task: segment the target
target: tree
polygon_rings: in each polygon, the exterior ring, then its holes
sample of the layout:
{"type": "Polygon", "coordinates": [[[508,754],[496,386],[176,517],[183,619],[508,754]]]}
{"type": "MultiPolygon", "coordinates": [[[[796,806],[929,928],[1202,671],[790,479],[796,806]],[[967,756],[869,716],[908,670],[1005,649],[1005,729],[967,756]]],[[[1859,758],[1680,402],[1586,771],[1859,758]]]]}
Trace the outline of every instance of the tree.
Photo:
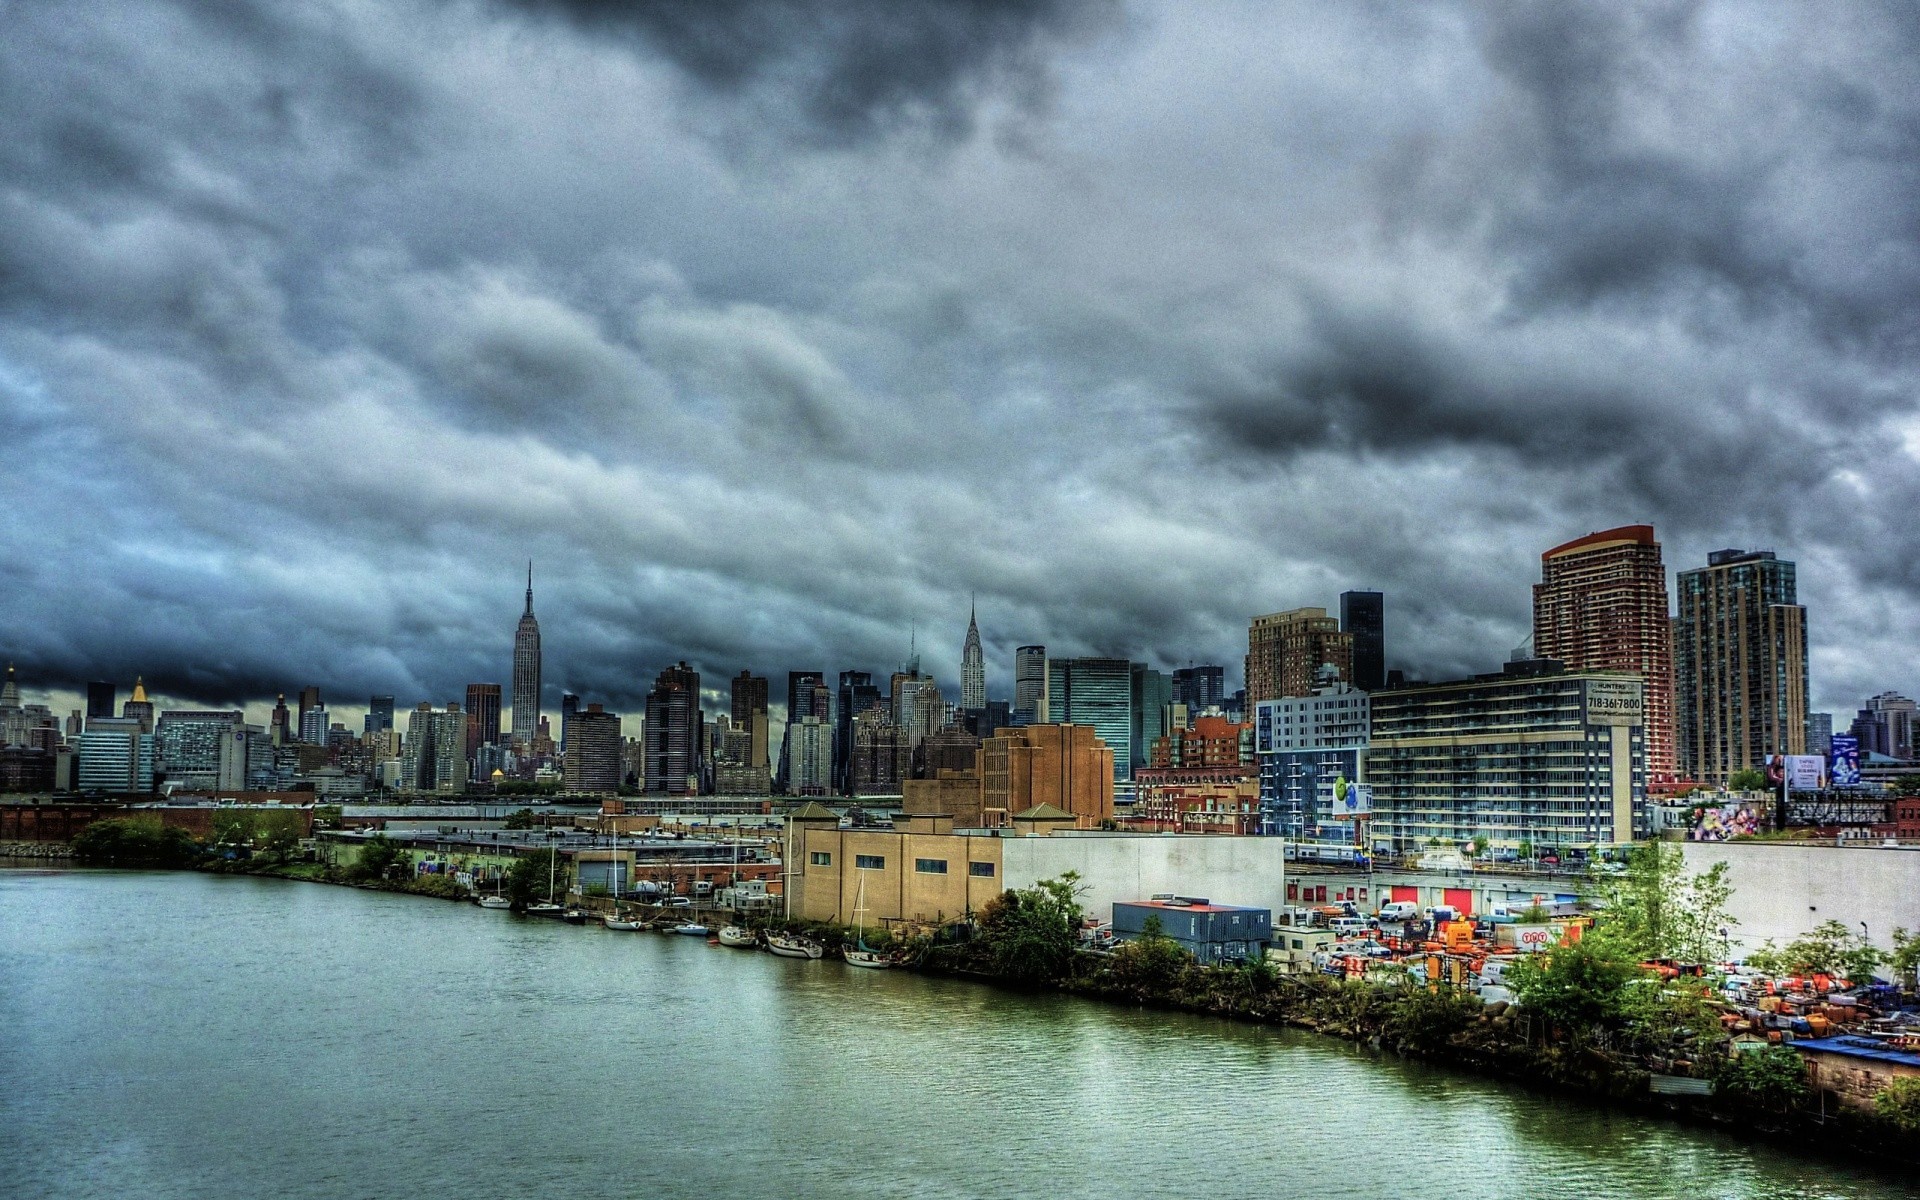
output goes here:
{"type": "Polygon", "coordinates": [[[1731,773],[1728,783],[1729,790],[1736,792],[1762,791],[1768,787],[1764,771],[1756,768],[1742,768],[1731,773]]]}
{"type": "Polygon", "coordinates": [[[155,820],[110,818],[95,822],[82,829],[71,841],[72,857],[83,864],[138,867],[182,867],[191,865],[201,856],[201,848],[185,829],[168,827],[155,820]]]}
{"type": "Polygon", "coordinates": [[[1917,986],[1916,975],[1920,970],[1920,935],[1911,934],[1903,927],[1897,927],[1892,934],[1894,949],[1886,961],[1894,973],[1896,982],[1911,991],[1917,986]]]}
{"type": "Polygon", "coordinates": [[[1899,796],[1913,796],[1920,795],[1920,774],[1908,773],[1895,777],[1893,784],[1895,794],[1899,796]]]}
{"type": "Polygon", "coordinates": [[[1628,986],[1645,975],[1635,964],[1608,953],[1602,939],[1591,935],[1575,943],[1518,959],[1504,976],[1521,1006],[1565,1027],[1587,1031],[1618,1020],[1626,1013],[1628,986]]]}
{"type": "Polygon", "coordinates": [[[508,830],[530,830],[536,828],[536,816],[530,808],[522,808],[509,814],[505,819],[504,828],[508,830]]]}
{"type": "Polygon", "coordinates": [[[358,857],[348,872],[349,877],[358,880],[382,880],[396,877],[406,871],[412,860],[397,845],[383,835],[375,834],[362,843],[358,857]]]}
{"type": "Polygon", "coordinates": [[[1868,982],[1886,956],[1838,920],[1828,920],[1782,947],[1775,948],[1770,941],[1761,951],[1748,955],[1748,964],[1775,975],[1824,974],[1838,976],[1853,982],[1868,982]]]}
{"type": "Polygon", "coordinates": [[[1027,982],[1044,982],[1064,976],[1075,947],[1076,931],[1082,916],[1078,898],[1086,889],[1080,885],[1078,873],[1069,871],[1057,878],[1038,882],[1034,887],[1005,892],[982,912],[981,933],[990,945],[994,969],[1004,977],[1027,982]]]}
{"type": "Polygon", "coordinates": [[[1910,1133],[1920,1132],[1920,1077],[1908,1076],[1894,1079],[1874,1097],[1876,1114],[1905,1132],[1910,1133]]]}
{"type": "Polygon", "coordinates": [[[1117,980],[1138,990],[1160,992],[1172,989],[1195,960],[1179,943],[1165,935],[1161,919],[1155,913],[1147,918],[1138,937],[1125,942],[1115,949],[1109,968],[1117,980]]]}
{"type": "Polygon", "coordinates": [[[1652,958],[1676,958],[1693,962],[1719,962],[1730,953],[1730,939],[1723,931],[1738,923],[1727,907],[1732,895],[1725,863],[1718,863],[1703,873],[1688,875],[1682,850],[1675,844],[1653,841],[1640,844],[1629,853],[1625,873],[1600,878],[1606,919],[1605,934],[1618,942],[1624,953],[1637,961],[1652,958]]]}
{"type": "MultiPolygon", "coordinates": [[[[514,908],[523,909],[532,902],[547,900],[551,880],[559,880],[554,850],[546,849],[532,852],[516,860],[508,872],[507,881],[507,894],[514,908]]],[[[554,881],[555,897],[561,884],[554,881]]]]}

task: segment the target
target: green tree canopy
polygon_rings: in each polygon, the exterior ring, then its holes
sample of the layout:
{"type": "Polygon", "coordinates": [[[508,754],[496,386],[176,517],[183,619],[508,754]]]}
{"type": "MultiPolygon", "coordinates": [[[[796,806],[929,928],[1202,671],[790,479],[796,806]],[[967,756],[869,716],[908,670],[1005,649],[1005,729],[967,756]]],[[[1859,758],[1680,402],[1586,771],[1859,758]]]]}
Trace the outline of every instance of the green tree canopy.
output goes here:
{"type": "Polygon", "coordinates": [[[1766,790],[1768,786],[1764,771],[1756,768],[1744,768],[1732,772],[1728,781],[1729,789],[1737,792],[1766,790]]]}

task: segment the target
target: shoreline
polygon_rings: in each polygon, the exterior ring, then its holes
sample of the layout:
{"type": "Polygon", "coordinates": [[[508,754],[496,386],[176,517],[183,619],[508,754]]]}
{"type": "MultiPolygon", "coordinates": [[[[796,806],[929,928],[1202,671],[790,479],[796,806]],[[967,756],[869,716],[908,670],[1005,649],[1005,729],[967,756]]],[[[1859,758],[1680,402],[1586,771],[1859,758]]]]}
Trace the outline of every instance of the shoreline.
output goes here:
{"type": "MultiPolygon", "coordinates": [[[[1494,1019],[1483,1013],[1455,1034],[1433,1045],[1394,1035],[1379,1013],[1361,1015],[1343,1028],[1328,1016],[1310,1011],[1315,1000],[1337,1005],[1343,997],[1330,980],[1312,976],[1277,976],[1264,997],[1250,996],[1246,1005],[1208,1003],[1154,989],[1105,987],[1078,974],[1080,954],[1075,954],[1075,970],[1065,979],[1037,982],[1014,979],[988,971],[919,961],[898,964],[897,968],[925,977],[953,979],[1015,993],[1064,995],[1120,1008],[1169,1012],[1307,1032],[1347,1043],[1379,1055],[1388,1054],[1549,1096],[1576,1100],[1640,1119],[1660,1120],[1728,1136],[1815,1161],[1861,1163],[1887,1173],[1920,1165],[1920,1139],[1911,1138],[1875,1117],[1841,1107],[1831,1112],[1778,1111],[1721,1097],[1655,1096],[1646,1091],[1649,1073],[1605,1060],[1593,1047],[1528,1041],[1519,1044],[1491,1031],[1494,1019]],[[1481,1024],[1489,1027],[1476,1045],[1462,1036],[1481,1024]]],[[[243,876],[322,884],[463,903],[469,900],[390,881],[329,878],[316,864],[279,864],[257,868],[231,862],[180,868],[202,874],[243,876]]],[[[764,922],[766,929],[808,925],[793,919],[764,922]]],[[[76,865],[70,857],[42,855],[48,865],[76,865]]]]}

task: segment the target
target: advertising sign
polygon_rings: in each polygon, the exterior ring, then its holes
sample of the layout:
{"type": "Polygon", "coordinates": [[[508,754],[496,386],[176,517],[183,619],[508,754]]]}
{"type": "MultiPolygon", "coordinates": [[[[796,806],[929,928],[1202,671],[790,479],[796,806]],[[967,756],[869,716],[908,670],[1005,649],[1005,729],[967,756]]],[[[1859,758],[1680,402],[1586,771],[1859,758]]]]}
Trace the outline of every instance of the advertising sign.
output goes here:
{"type": "Polygon", "coordinates": [[[1597,679],[1586,683],[1586,722],[1590,725],[1617,726],[1638,726],[1643,723],[1644,685],[1638,680],[1623,679],[1619,680],[1597,679]]]}
{"type": "Polygon", "coordinates": [[[1827,786],[1826,759],[1818,755],[1786,755],[1785,760],[1787,782],[1792,789],[1807,791],[1821,790],[1827,786]]]}
{"type": "Polygon", "coordinates": [[[1762,814],[1756,806],[1741,801],[1720,805],[1704,806],[1696,812],[1687,834],[1688,840],[1699,842],[1724,842],[1734,837],[1754,834],[1762,829],[1762,814]]]}
{"type": "Polygon", "coordinates": [[[1546,951],[1560,944],[1565,935],[1566,929],[1565,925],[1543,924],[1502,924],[1495,927],[1497,945],[1510,948],[1523,953],[1536,953],[1546,951]]]}
{"type": "Polygon", "coordinates": [[[1345,820],[1371,816],[1372,798],[1370,785],[1349,782],[1344,777],[1336,778],[1334,789],[1335,795],[1334,818],[1345,820]]]}
{"type": "Polygon", "coordinates": [[[1860,785],[1859,746],[1857,735],[1835,735],[1830,738],[1830,777],[1834,787],[1851,787],[1860,785]]]}

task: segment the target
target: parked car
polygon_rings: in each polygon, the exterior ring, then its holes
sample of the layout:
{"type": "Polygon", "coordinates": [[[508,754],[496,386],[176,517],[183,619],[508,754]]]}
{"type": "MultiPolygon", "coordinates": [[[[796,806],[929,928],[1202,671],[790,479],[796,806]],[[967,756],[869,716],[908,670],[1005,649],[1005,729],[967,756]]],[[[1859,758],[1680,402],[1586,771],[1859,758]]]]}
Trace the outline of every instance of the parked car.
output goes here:
{"type": "Polygon", "coordinates": [[[1411,901],[1392,901],[1382,906],[1379,912],[1379,920],[1383,922],[1400,922],[1417,917],[1420,913],[1419,905],[1411,901]]]}
{"type": "Polygon", "coordinates": [[[690,898],[682,896],[671,896],[661,900],[662,906],[670,908],[689,908],[693,905],[690,898]]]}

